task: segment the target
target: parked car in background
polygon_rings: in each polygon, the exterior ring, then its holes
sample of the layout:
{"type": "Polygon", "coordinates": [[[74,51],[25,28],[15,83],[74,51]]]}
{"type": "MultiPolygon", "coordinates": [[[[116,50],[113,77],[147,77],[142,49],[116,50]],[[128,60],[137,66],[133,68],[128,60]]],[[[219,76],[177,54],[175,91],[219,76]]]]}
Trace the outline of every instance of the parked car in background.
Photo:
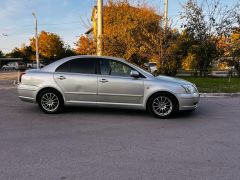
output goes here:
{"type": "Polygon", "coordinates": [[[25,70],[26,68],[26,64],[22,62],[10,62],[5,65],[3,65],[1,69],[5,71],[12,70],[25,70]]]}
{"type": "Polygon", "coordinates": [[[18,89],[19,98],[24,101],[37,103],[42,111],[46,113],[57,113],[62,111],[65,105],[84,105],[107,106],[119,108],[121,107],[143,109],[148,111],[157,117],[164,118],[169,117],[179,110],[193,110],[197,108],[199,99],[199,94],[195,85],[187,81],[180,79],[164,76],[154,76],[148,72],[122,59],[111,57],[87,56],[74,56],[59,60],[41,69],[29,70],[20,78],[20,83],[18,89]]]}
{"type": "Polygon", "coordinates": [[[150,62],[148,63],[144,63],[144,65],[151,74],[152,72],[152,74],[157,71],[157,63],[155,62],[150,62]]]}
{"type": "MultiPolygon", "coordinates": [[[[29,69],[33,68],[31,69],[36,69],[37,67],[37,63],[38,62],[34,61],[30,63],[27,63],[27,68],[29,69]]],[[[43,68],[45,65],[44,64],[40,62],[39,64],[40,68],[43,68]]]]}

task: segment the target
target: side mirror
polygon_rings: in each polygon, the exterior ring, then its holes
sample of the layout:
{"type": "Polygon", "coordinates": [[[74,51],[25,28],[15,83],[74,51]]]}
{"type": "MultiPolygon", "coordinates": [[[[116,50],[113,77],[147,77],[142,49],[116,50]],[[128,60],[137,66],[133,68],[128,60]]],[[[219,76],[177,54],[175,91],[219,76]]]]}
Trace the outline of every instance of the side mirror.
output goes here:
{"type": "Polygon", "coordinates": [[[134,70],[131,70],[130,75],[135,78],[138,78],[140,76],[138,71],[134,70]]]}

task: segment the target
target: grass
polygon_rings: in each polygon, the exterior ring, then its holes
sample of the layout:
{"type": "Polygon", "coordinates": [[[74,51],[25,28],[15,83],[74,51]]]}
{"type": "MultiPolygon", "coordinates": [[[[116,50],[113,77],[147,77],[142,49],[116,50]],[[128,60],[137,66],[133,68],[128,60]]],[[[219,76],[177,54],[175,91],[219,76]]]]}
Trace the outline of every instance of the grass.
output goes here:
{"type": "Polygon", "coordinates": [[[235,93],[240,92],[240,78],[236,77],[233,78],[232,77],[230,82],[229,83],[228,78],[222,77],[181,77],[181,78],[189,81],[197,85],[199,92],[204,93],[235,93]]]}

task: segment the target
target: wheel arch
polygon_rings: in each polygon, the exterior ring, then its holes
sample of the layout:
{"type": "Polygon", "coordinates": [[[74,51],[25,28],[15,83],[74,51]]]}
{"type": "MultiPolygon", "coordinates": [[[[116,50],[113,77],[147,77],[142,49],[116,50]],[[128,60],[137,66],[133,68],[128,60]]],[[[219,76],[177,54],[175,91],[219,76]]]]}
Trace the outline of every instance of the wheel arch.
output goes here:
{"type": "Polygon", "coordinates": [[[151,94],[147,99],[145,103],[145,106],[147,110],[148,104],[149,102],[152,97],[158,94],[165,94],[171,96],[173,99],[174,97],[174,99],[177,104],[177,108],[179,111],[179,106],[180,104],[178,99],[173,93],[168,91],[163,90],[161,91],[157,91],[151,94]]]}
{"type": "Polygon", "coordinates": [[[63,101],[64,102],[65,102],[64,99],[64,97],[62,93],[57,89],[53,87],[45,87],[41,89],[37,92],[36,97],[36,103],[38,103],[40,96],[41,93],[47,90],[52,91],[54,91],[58,93],[61,97],[63,101]]]}

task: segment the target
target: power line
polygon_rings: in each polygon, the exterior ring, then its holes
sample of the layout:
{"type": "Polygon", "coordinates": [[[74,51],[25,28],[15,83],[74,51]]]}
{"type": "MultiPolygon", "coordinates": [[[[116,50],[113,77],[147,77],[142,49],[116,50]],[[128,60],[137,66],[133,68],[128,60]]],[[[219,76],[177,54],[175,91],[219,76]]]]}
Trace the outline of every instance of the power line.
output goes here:
{"type": "Polygon", "coordinates": [[[52,26],[58,25],[71,24],[81,24],[81,22],[79,21],[75,21],[77,22],[73,22],[59,23],[45,24],[38,24],[40,25],[45,26],[48,25],[46,26],[50,25],[48,26],[54,25],[52,26]]]}
{"type": "MultiPolygon", "coordinates": [[[[81,24],[81,22],[79,21],[73,21],[75,22],[70,22],[56,23],[40,23],[39,26],[56,26],[70,24],[81,24]]],[[[20,29],[29,29],[35,26],[33,25],[26,25],[24,26],[17,26],[4,28],[0,29],[0,30],[4,30],[17,29],[15,28],[20,29]]]]}

